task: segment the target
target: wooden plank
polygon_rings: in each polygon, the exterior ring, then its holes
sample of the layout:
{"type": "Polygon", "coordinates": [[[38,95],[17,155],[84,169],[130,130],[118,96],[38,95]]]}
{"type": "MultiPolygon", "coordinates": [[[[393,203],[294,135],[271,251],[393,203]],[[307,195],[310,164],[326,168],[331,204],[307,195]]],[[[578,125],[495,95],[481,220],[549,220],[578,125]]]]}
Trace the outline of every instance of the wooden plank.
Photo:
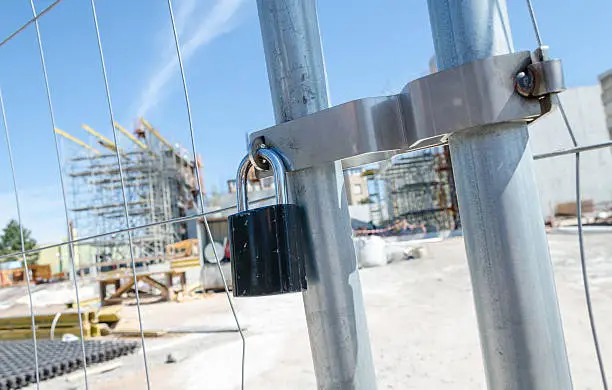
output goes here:
{"type": "Polygon", "coordinates": [[[168,290],[168,286],[154,279],[149,276],[143,276],[142,281],[148,284],[152,287],[156,288],[163,292],[168,290]]]}
{"type": "Polygon", "coordinates": [[[104,281],[99,281],[99,294],[100,300],[102,303],[106,299],[107,283],[104,281]]]}
{"type": "Polygon", "coordinates": [[[94,336],[94,334],[98,336],[105,336],[109,335],[113,332],[112,331],[109,325],[105,323],[98,323],[100,324],[92,325],[92,336],[94,336]]]}
{"type": "MultiPolygon", "coordinates": [[[[88,299],[84,300],[82,299],[80,300],[80,304],[81,308],[90,306],[94,306],[100,303],[100,298],[98,297],[88,299]]],[[[77,305],[76,301],[66,302],[66,307],[70,309],[75,308],[76,310],[77,305]]]]}
{"type": "Polygon", "coordinates": [[[101,283],[106,281],[108,285],[109,283],[107,282],[111,282],[117,280],[125,279],[129,277],[130,276],[126,273],[128,272],[120,271],[112,271],[110,272],[99,273],[101,274],[95,279],[101,283]]]}
{"type": "Polygon", "coordinates": [[[102,334],[101,326],[108,326],[105,324],[96,324],[91,326],[91,332],[90,330],[91,337],[100,337],[102,334]]]}
{"type": "MultiPolygon", "coordinates": [[[[133,279],[133,271],[131,268],[122,269],[101,273],[95,280],[102,281],[106,281],[108,282],[123,279],[129,279],[127,278],[133,279]]],[[[167,270],[162,270],[160,271],[137,271],[137,277],[145,276],[149,276],[158,274],[162,274],[169,271],[167,270]]]]}
{"type": "MultiPolygon", "coordinates": [[[[137,280],[145,283],[153,288],[160,290],[163,297],[167,300],[172,300],[174,296],[174,292],[171,285],[170,281],[173,276],[179,276],[183,284],[186,279],[185,270],[168,270],[166,271],[162,271],[143,273],[137,275],[137,280]],[[164,275],[166,279],[166,284],[155,279],[150,275],[164,275]]],[[[118,281],[121,280],[125,282],[109,299],[101,295],[102,300],[103,298],[102,306],[106,306],[110,304],[119,303],[122,298],[122,295],[134,287],[133,275],[128,278],[124,278],[120,279],[107,277],[99,281],[101,291],[105,291],[108,284],[114,284],[118,281]]]]}
{"type": "MultiPolygon", "coordinates": [[[[555,216],[577,216],[577,211],[576,202],[569,202],[563,203],[556,204],[555,209],[555,216]]],[[[594,204],[593,200],[582,200],[581,205],[582,213],[589,213],[593,212],[594,208],[594,204]]]]}
{"type": "Polygon", "coordinates": [[[120,305],[122,303],[123,299],[121,298],[108,298],[104,300],[102,304],[103,307],[116,305],[120,305]]]}
{"type": "Polygon", "coordinates": [[[50,264],[41,265],[37,265],[33,264],[34,265],[29,265],[29,268],[32,269],[33,273],[34,279],[42,279],[47,280],[51,279],[52,274],[50,264]]]}
{"type": "Polygon", "coordinates": [[[188,239],[176,243],[167,245],[166,248],[166,255],[171,258],[179,258],[191,256],[198,253],[199,247],[199,239],[188,239]]]}
{"type": "Polygon", "coordinates": [[[124,308],[120,305],[113,306],[106,306],[102,308],[98,311],[98,323],[103,323],[112,324],[117,323],[120,319],[120,311],[124,308]]]}
{"type": "Polygon", "coordinates": [[[124,285],[114,292],[111,298],[118,298],[125,293],[131,289],[134,285],[134,281],[133,279],[129,279],[124,285]]]}
{"type": "MultiPolygon", "coordinates": [[[[142,332],[138,329],[120,329],[118,330],[113,330],[113,335],[124,337],[140,337],[142,332]]],[[[163,330],[143,330],[144,337],[159,337],[164,336],[167,332],[163,330]]]]}
{"type": "Polygon", "coordinates": [[[148,284],[152,287],[159,289],[161,291],[161,295],[165,298],[163,299],[169,300],[173,299],[173,291],[166,285],[154,279],[149,276],[143,276],[142,281],[148,284]]]}
{"type": "Polygon", "coordinates": [[[199,258],[195,258],[176,260],[174,260],[170,262],[170,269],[173,270],[192,268],[195,268],[200,267],[200,262],[199,258]]]}
{"type": "MultiPolygon", "coordinates": [[[[31,326],[31,316],[15,316],[13,317],[4,317],[0,318],[0,329],[29,329],[31,326]]],[[[77,312],[69,312],[67,313],[62,313],[56,325],[58,327],[71,327],[79,324],[79,317],[77,312]]],[[[42,314],[40,315],[35,315],[35,323],[38,328],[49,328],[57,314],[42,314]]],[[[85,311],[81,313],[82,323],[88,323],[97,321],[97,317],[95,311],[85,311]]]]}
{"type": "MultiPolygon", "coordinates": [[[[6,329],[4,330],[0,330],[0,340],[17,340],[32,339],[33,333],[31,329],[12,329],[10,330],[6,329]]],[[[80,338],[80,327],[71,327],[69,328],[56,328],[54,331],[54,335],[56,339],[61,339],[63,334],[72,334],[80,338]]],[[[51,330],[47,328],[36,330],[36,335],[38,339],[49,339],[50,337],[51,330]]],[[[84,338],[91,338],[91,326],[88,324],[84,324],[83,328],[84,338]]]]}

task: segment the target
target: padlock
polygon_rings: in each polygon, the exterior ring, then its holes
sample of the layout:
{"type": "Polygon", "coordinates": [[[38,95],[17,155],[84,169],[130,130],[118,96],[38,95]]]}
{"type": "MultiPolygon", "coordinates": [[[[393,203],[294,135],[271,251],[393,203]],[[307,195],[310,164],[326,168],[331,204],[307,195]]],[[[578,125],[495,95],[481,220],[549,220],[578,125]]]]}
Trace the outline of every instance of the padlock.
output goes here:
{"type": "Polygon", "coordinates": [[[233,291],[234,297],[260,296],[302,291],[306,289],[305,263],[308,259],[309,248],[305,233],[303,211],[301,207],[287,202],[288,198],[285,167],[282,158],[273,149],[262,148],[257,151],[258,156],[262,157],[269,163],[274,175],[277,204],[248,210],[247,175],[252,164],[248,156],[243,159],[239,167],[236,181],[237,205],[238,212],[228,218],[233,291]]]}

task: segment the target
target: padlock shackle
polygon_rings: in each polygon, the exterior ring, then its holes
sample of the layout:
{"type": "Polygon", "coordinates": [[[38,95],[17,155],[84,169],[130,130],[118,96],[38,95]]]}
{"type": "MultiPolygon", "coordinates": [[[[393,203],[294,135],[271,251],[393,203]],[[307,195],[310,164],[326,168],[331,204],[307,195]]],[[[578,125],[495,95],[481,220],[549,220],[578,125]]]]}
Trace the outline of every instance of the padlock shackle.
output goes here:
{"type": "Polygon", "coordinates": [[[242,160],[239,166],[236,179],[237,212],[246,211],[248,203],[247,190],[247,183],[248,173],[251,167],[252,167],[252,163],[247,154],[242,160]]]}
{"type": "MultiPolygon", "coordinates": [[[[284,163],[282,159],[278,153],[272,149],[268,148],[261,148],[257,150],[256,155],[263,158],[268,161],[272,169],[274,175],[276,200],[277,204],[283,204],[288,203],[288,195],[286,179],[286,171],[284,163]]],[[[236,180],[237,208],[238,213],[248,209],[248,200],[247,187],[248,173],[252,165],[249,155],[244,157],[239,166],[236,180]]]]}

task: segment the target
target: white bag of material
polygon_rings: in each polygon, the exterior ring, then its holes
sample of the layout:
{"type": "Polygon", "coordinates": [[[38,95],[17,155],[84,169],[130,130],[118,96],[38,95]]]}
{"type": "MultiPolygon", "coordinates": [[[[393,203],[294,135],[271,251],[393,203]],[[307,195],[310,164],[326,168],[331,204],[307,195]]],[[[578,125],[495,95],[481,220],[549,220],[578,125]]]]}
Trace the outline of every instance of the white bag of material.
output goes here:
{"type": "Polygon", "coordinates": [[[353,237],[353,241],[355,253],[357,260],[358,265],[361,264],[360,258],[361,252],[361,250],[365,244],[365,240],[367,240],[363,237],[353,237]]]}
{"type": "MultiPolygon", "coordinates": [[[[204,291],[211,290],[223,290],[224,288],[223,280],[219,272],[218,268],[216,264],[205,263],[200,272],[200,280],[203,287],[204,291]]],[[[229,287],[232,288],[232,279],[230,262],[225,262],[221,264],[221,268],[229,287]]]]}
{"type": "Polygon", "coordinates": [[[375,236],[368,236],[370,237],[359,238],[360,242],[355,242],[355,248],[356,250],[358,263],[360,267],[375,267],[385,265],[387,264],[386,245],[385,241],[381,237],[375,236]]]}
{"type": "Polygon", "coordinates": [[[204,251],[204,256],[205,260],[209,263],[216,264],[217,260],[215,256],[215,252],[219,259],[222,259],[224,255],[224,246],[217,242],[213,243],[208,243],[205,248],[204,251]],[[213,245],[214,243],[214,248],[213,250],[213,245]]]}

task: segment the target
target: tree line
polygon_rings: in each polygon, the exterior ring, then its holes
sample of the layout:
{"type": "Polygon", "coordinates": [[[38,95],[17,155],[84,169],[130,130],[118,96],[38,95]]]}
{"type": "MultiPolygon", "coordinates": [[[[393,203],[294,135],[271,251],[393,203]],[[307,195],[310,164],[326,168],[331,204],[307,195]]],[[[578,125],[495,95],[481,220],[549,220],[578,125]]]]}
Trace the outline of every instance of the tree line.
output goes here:
{"type": "MultiPolygon", "coordinates": [[[[22,243],[19,223],[15,220],[11,219],[3,230],[0,236],[0,255],[7,255],[13,253],[22,251],[22,243]]],[[[23,228],[24,248],[26,251],[34,249],[38,243],[32,236],[31,229],[23,228]]],[[[11,256],[0,259],[0,262],[17,261],[22,261],[23,257],[20,255],[15,256],[11,256]]],[[[37,252],[26,255],[28,263],[35,263],[39,257],[39,252],[37,252]]]]}

